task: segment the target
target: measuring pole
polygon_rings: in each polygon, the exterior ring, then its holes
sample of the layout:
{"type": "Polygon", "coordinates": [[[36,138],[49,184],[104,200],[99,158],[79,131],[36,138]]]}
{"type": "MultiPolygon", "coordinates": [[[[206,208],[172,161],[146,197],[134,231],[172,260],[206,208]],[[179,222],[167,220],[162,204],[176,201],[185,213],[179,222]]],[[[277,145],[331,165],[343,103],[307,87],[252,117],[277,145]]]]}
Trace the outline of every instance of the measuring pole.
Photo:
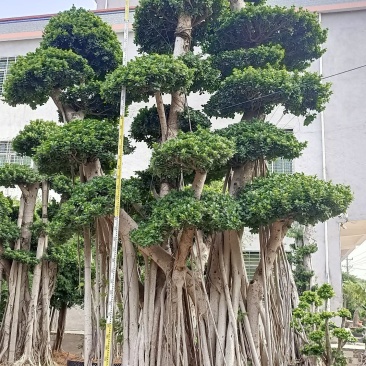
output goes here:
{"type": "MultiPolygon", "coordinates": [[[[112,351],[113,323],[115,290],[117,259],[119,231],[120,202],[121,192],[122,166],[123,154],[124,130],[126,95],[126,87],[123,85],[121,92],[119,128],[118,154],[117,161],[115,196],[115,202],[113,228],[112,248],[110,262],[109,285],[108,296],[107,313],[106,330],[103,366],[111,366],[113,362],[112,351]]],[[[129,33],[129,0],[125,0],[124,34],[123,49],[123,66],[127,66],[127,53],[129,33]]]]}

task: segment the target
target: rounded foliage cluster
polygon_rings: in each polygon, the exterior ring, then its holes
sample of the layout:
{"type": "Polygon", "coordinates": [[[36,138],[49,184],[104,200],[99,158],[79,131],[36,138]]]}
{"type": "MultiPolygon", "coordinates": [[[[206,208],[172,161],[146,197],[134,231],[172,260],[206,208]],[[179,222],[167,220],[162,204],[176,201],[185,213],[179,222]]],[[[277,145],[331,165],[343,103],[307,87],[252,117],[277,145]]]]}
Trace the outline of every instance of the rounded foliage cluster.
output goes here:
{"type": "Polygon", "coordinates": [[[234,117],[236,113],[248,113],[254,111],[261,113],[269,113],[277,104],[282,104],[285,109],[284,113],[291,113],[297,116],[306,116],[305,123],[309,123],[315,119],[316,115],[324,109],[324,104],[329,100],[330,94],[330,84],[323,84],[319,75],[312,73],[289,73],[285,70],[280,70],[270,67],[263,69],[256,69],[251,66],[243,70],[234,69],[233,74],[225,79],[216,93],[210,99],[203,109],[210,116],[230,118],[234,117]]]}
{"type": "Polygon", "coordinates": [[[257,47],[246,49],[239,49],[222,52],[211,56],[213,67],[219,69],[223,77],[227,77],[232,74],[232,73],[235,68],[239,69],[243,69],[251,66],[255,68],[261,67],[262,68],[271,65],[272,67],[280,69],[285,55],[284,49],[279,45],[261,45],[257,47]]]}
{"type": "Polygon", "coordinates": [[[262,225],[266,225],[279,220],[285,220],[296,221],[301,224],[307,225],[308,224],[313,225],[319,222],[324,222],[330,218],[345,212],[352,200],[352,194],[349,187],[339,184],[334,184],[318,179],[313,176],[308,176],[298,173],[290,175],[284,174],[275,174],[262,178],[255,179],[252,184],[245,187],[240,193],[238,198],[243,208],[243,220],[247,226],[251,228],[255,231],[262,225]]]}
{"type": "Polygon", "coordinates": [[[70,50],[84,58],[92,68],[98,77],[103,77],[122,63],[122,50],[116,34],[110,25],[106,23],[98,16],[90,11],[80,8],[71,7],[71,9],[60,13],[51,19],[44,29],[41,45],[42,48],[54,47],[63,50],[70,50]]]}
{"type": "MultiPolygon", "coordinates": [[[[95,218],[112,214],[114,208],[115,190],[116,182],[114,177],[107,175],[106,176],[96,177],[84,184],[79,184],[75,186],[70,197],[66,202],[62,204],[61,208],[56,215],[51,225],[51,235],[58,243],[68,239],[85,225],[93,224],[95,218]]],[[[140,184],[140,180],[134,178],[122,181],[121,202],[121,206],[125,208],[135,203],[141,203],[145,201],[147,193],[140,184]]]]}
{"type": "Polygon", "coordinates": [[[188,68],[182,60],[174,59],[172,55],[159,55],[155,54],[140,56],[129,62],[127,66],[121,66],[112,73],[108,75],[102,89],[102,95],[108,103],[119,100],[121,89],[124,85],[127,89],[127,98],[128,102],[136,101],[134,102],[148,101],[149,97],[154,95],[156,92],[167,93],[189,88],[192,84],[194,72],[188,68]]]}
{"type": "Polygon", "coordinates": [[[156,175],[163,176],[168,176],[177,171],[184,171],[188,172],[195,171],[206,172],[216,167],[220,167],[226,163],[234,153],[234,143],[224,137],[219,136],[207,130],[199,128],[196,132],[180,133],[177,138],[168,141],[161,145],[155,145],[151,160],[151,166],[152,170],[156,175]]]}
{"type": "Polygon", "coordinates": [[[264,5],[255,6],[248,4],[241,11],[228,13],[222,19],[219,25],[207,43],[205,48],[211,54],[218,54],[224,51],[230,51],[240,49],[249,49],[264,45],[279,45],[284,49],[285,53],[283,60],[283,65],[289,70],[303,70],[310,65],[312,61],[320,57],[324,51],[320,45],[326,41],[326,31],[321,28],[316,14],[302,9],[288,8],[275,6],[275,7],[264,5]]]}
{"type": "Polygon", "coordinates": [[[27,186],[32,184],[39,183],[44,179],[38,172],[31,168],[27,166],[18,164],[7,164],[0,168],[0,185],[9,188],[13,188],[20,185],[23,186],[27,186]]]}
{"type": "Polygon", "coordinates": [[[269,123],[258,120],[251,120],[250,122],[244,121],[230,125],[226,128],[215,131],[219,135],[227,138],[235,143],[235,153],[229,162],[230,166],[241,165],[247,161],[254,161],[262,157],[268,161],[281,157],[288,159],[298,158],[307,144],[299,142],[294,135],[269,123]]]}
{"type": "Polygon", "coordinates": [[[4,84],[4,100],[13,107],[19,104],[26,104],[35,109],[37,106],[45,104],[52,95],[66,88],[82,82],[93,75],[93,71],[88,64],[87,60],[80,56],[70,50],[63,50],[55,48],[49,48],[45,49],[39,48],[35,52],[31,52],[24,56],[17,57],[17,62],[12,65],[10,72],[4,84]]]}
{"type": "Polygon", "coordinates": [[[48,139],[43,142],[37,150],[35,159],[40,171],[44,172],[51,175],[60,173],[68,175],[73,171],[76,172],[79,166],[96,159],[100,159],[103,168],[110,169],[115,163],[115,156],[117,152],[118,144],[118,128],[116,122],[88,119],[84,120],[74,120],[64,125],[51,134],[48,139]]]}
{"type": "Polygon", "coordinates": [[[59,128],[55,122],[49,121],[39,120],[35,120],[27,124],[22,131],[20,131],[13,141],[12,144],[14,151],[21,155],[25,155],[31,157],[35,154],[36,150],[41,144],[44,141],[49,137],[49,135],[59,128]]]}
{"type": "Polygon", "coordinates": [[[173,53],[179,15],[184,14],[190,15],[192,20],[192,34],[193,32],[192,46],[196,45],[199,40],[203,38],[210,26],[211,21],[217,19],[227,4],[225,0],[195,0],[191,1],[179,0],[140,0],[135,12],[134,22],[135,42],[139,47],[139,52],[166,54],[173,53]]]}
{"type": "MultiPolygon", "coordinates": [[[[131,125],[131,137],[137,141],[144,141],[151,148],[154,143],[161,142],[161,130],[158,112],[156,106],[150,108],[146,107],[142,108],[134,119],[131,125]]],[[[197,110],[190,108],[186,108],[184,112],[178,114],[178,123],[181,131],[183,132],[196,131],[198,127],[207,128],[211,127],[211,123],[208,117],[203,113],[197,110]]],[[[170,105],[164,105],[166,118],[168,118],[170,110],[170,105]]]]}
{"type": "Polygon", "coordinates": [[[138,228],[131,233],[131,238],[134,243],[141,246],[148,246],[162,243],[174,230],[178,230],[187,227],[201,229],[207,231],[238,229],[242,224],[240,220],[240,208],[237,202],[229,195],[211,192],[204,192],[200,200],[196,199],[192,190],[188,189],[183,191],[173,191],[163,198],[155,203],[151,215],[148,220],[141,223],[138,228]]]}

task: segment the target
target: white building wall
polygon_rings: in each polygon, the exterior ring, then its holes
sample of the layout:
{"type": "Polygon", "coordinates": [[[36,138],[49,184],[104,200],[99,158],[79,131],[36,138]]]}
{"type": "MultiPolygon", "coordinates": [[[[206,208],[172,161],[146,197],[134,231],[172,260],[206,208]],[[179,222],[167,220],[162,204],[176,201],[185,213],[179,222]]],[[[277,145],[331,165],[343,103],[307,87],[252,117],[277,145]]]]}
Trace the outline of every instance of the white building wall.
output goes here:
{"type": "MultiPolygon", "coordinates": [[[[333,83],[333,96],[324,113],[326,160],[326,169],[327,177],[337,183],[350,184],[355,194],[355,199],[348,212],[350,220],[366,219],[366,196],[364,188],[366,173],[363,160],[366,153],[366,126],[365,128],[366,105],[363,101],[366,89],[366,68],[364,68],[328,79],[333,83]]],[[[322,25],[330,29],[326,46],[327,52],[323,57],[323,75],[327,76],[366,64],[366,48],[362,46],[366,37],[366,10],[348,12],[322,14],[322,25]]],[[[283,117],[279,107],[268,117],[271,122],[283,128],[292,128],[297,138],[302,141],[308,141],[308,146],[305,150],[303,156],[294,162],[295,171],[322,177],[322,155],[321,122],[319,117],[310,126],[304,127],[301,118],[290,116],[283,117]]],[[[326,268],[329,266],[330,280],[337,293],[336,306],[341,303],[341,285],[339,224],[337,218],[328,222],[328,237],[329,251],[326,251],[324,225],[317,225],[314,236],[319,248],[313,259],[314,267],[319,283],[326,282],[327,278],[326,268]],[[325,265],[328,258],[330,265],[325,265]]],[[[57,120],[56,107],[50,102],[34,111],[25,105],[14,108],[0,102],[0,140],[11,140],[31,120],[39,118],[57,120]]],[[[8,40],[0,40],[0,57],[9,57],[23,55],[37,47],[40,41],[41,32],[21,41],[22,33],[8,40]]],[[[150,153],[144,143],[138,143],[135,154],[124,157],[124,176],[130,176],[134,171],[146,169],[150,153]]],[[[115,25],[123,23],[123,13],[116,13],[105,19],[115,26],[119,39],[122,41],[121,27],[115,25]]],[[[194,108],[200,108],[208,96],[189,96],[189,105],[194,108]]],[[[20,25],[25,29],[39,29],[44,20],[39,20],[20,25]]],[[[133,42],[133,36],[131,32],[129,43],[129,59],[134,58],[137,54],[137,49],[133,42]]],[[[131,107],[125,132],[129,131],[129,123],[137,113],[140,105],[136,104],[131,107]]],[[[218,119],[213,121],[214,128],[223,127],[235,121],[218,119]]],[[[108,8],[122,7],[123,1],[109,0],[107,4],[108,8]]],[[[97,0],[98,9],[104,9],[106,5],[105,0],[97,0]]],[[[319,61],[313,64],[314,70],[320,70],[319,61]]],[[[0,35],[6,29],[4,23],[0,26],[0,35]]],[[[137,1],[132,1],[130,5],[136,5],[137,1]]]]}

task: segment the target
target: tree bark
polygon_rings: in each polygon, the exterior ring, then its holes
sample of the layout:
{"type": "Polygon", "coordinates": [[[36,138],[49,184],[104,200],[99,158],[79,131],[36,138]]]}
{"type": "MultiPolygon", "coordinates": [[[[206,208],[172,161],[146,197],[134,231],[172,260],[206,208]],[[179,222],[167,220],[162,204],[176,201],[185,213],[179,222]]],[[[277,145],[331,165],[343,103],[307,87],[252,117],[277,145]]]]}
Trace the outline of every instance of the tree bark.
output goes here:
{"type": "Polygon", "coordinates": [[[207,175],[207,172],[202,172],[197,170],[195,174],[194,180],[192,184],[192,187],[194,191],[194,195],[196,199],[200,199],[204,186],[207,175]]]}
{"type": "Polygon", "coordinates": [[[161,133],[161,141],[162,143],[166,141],[167,137],[167,123],[164,105],[162,96],[161,92],[156,92],[155,95],[157,109],[160,123],[161,133]]]}
{"type": "Polygon", "coordinates": [[[54,351],[61,352],[62,350],[62,345],[64,334],[66,321],[67,309],[67,304],[63,302],[59,311],[56,335],[53,345],[52,350],[54,351]]]}
{"type": "MultiPolygon", "coordinates": [[[[175,43],[173,55],[176,58],[185,54],[190,51],[191,46],[192,30],[192,16],[183,13],[179,15],[175,35],[175,43]]],[[[167,126],[168,129],[167,134],[167,138],[168,140],[176,137],[178,133],[179,129],[178,118],[178,114],[184,111],[185,105],[185,95],[184,91],[177,91],[172,93],[170,111],[167,126]]]]}
{"type": "Polygon", "coordinates": [[[237,167],[233,167],[233,174],[230,185],[229,192],[231,195],[235,195],[243,188],[252,181],[254,175],[255,161],[247,161],[246,163],[241,165],[237,167]]]}
{"type": "Polygon", "coordinates": [[[278,251],[282,244],[283,237],[285,236],[289,223],[277,221],[271,225],[270,231],[270,235],[267,248],[265,248],[265,263],[260,262],[251,281],[248,289],[247,302],[248,317],[252,332],[256,349],[259,350],[259,322],[260,306],[263,295],[263,281],[267,280],[263,275],[263,266],[266,265],[266,271],[267,277],[272,271],[274,262],[278,251]]]}

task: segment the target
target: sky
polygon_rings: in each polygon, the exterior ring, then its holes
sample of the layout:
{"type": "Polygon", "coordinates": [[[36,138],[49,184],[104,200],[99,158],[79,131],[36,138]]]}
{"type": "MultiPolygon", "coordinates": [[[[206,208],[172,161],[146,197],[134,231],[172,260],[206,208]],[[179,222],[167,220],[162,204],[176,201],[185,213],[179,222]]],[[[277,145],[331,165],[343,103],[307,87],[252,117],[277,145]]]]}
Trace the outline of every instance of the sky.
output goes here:
{"type": "Polygon", "coordinates": [[[96,9],[96,5],[95,0],[28,0],[0,0],[0,1],[4,3],[0,11],[0,18],[18,17],[32,15],[51,14],[71,8],[73,4],[77,7],[83,7],[87,9],[96,9]]]}

